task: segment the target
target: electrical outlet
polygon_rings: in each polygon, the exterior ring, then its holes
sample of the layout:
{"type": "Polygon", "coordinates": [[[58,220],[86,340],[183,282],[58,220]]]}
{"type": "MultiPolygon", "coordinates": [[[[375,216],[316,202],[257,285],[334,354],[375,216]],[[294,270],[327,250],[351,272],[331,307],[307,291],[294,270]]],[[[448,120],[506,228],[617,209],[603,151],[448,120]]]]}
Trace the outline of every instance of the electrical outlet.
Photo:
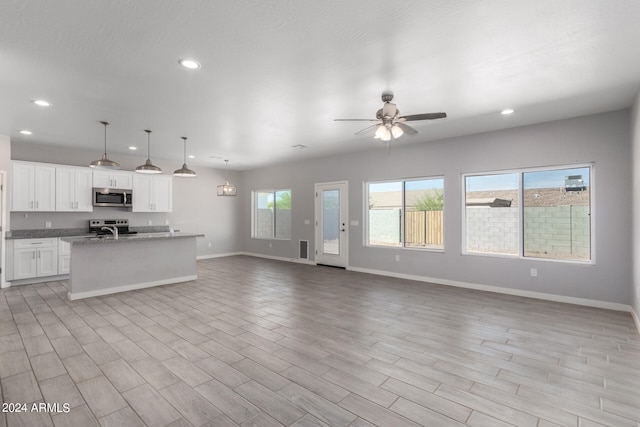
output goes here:
{"type": "Polygon", "coordinates": [[[537,277],[538,273],[537,268],[532,268],[531,267],[530,272],[531,277],[537,277]]]}
{"type": "Polygon", "coordinates": [[[45,221],[45,228],[51,228],[52,226],[52,225],[51,221],[45,221]]]}
{"type": "Polygon", "coordinates": [[[400,255],[396,255],[395,257],[395,261],[398,262],[400,261],[400,255]]]}
{"type": "Polygon", "coordinates": [[[269,248],[272,248],[272,243],[269,243],[269,248]]]}
{"type": "Polygon", "coordinates": [[[147,220],[147,225],[150,226],[152,225],[152,220],[147,220]]]}
{"type": "Polygon", "coordinates": [[[167,226],[169,225],[169,221],[170,220],[166,219],[165,218],[164,225],[168,225],[167,226]]]}
{"type": "Polygon", "coordinates": [[[309,225],[310,224],[310,220],[309,219],[305,219],[304,222],[305,225],[309,225]]]}
{"type": "Polygon", "coordinates": [[[210,241],[208,244],[209,249],[210,248],[212,247],[212,243],[210,241]]]}

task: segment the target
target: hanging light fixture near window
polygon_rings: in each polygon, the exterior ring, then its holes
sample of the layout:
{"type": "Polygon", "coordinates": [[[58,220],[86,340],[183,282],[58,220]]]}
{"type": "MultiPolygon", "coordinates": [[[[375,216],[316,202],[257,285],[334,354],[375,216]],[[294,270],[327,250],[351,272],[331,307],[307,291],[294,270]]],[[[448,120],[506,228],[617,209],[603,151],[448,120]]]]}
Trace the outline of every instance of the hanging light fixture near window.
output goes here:
{"type": "Polygon", "coordinates": [[[229,160],[225,160],[225,184],[217,186],[217,196],[237,196],[237,187],[229,183],[228,178],[228,164],[229,160]]]}
{"type": "Polygon", "coordinates": [[[173,172],[174,177],[175,176],[184,177],[196,177],[196,173],[192,170],[187,167],[186,160],[186,143],[187,137],[181,137],[182,140],[183,138],[184,148],[184,161],[183,166],[179,169],[173,172]]]}
{"type": "Polygon", "coordinates": [[[89,166],[93,168],[106,169],[120,169],[120,165],[116,162],[109,159],[107,155],[107,127],[109,123],[105,121],[100,122],[104,127],[104,153],[101,159],[95,160],[91,162],[89,166]]]}
{"type": "Polygon", "coordinates": [[[144,130],[147,134],[148,144],[148,157],[145,164],[136,167],[135,172],[139,173],[150,174],[159,174],[163,172],[159,167],[154,165],[150,160],[150,138],[151,130],[144,130]]]}

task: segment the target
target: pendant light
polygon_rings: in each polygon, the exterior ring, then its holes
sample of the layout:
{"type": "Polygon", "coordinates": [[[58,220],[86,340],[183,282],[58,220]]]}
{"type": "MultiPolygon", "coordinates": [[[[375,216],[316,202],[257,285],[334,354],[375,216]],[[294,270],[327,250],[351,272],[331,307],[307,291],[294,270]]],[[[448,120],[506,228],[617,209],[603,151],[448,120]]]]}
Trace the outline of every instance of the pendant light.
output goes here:
{"type": "Polygon", "coordinates": [[[225,184],[217,186],[217,196],[237,196],[237,187],[229,183],[228,178],[228,164],[229,160],[225,160],[226,165],[225,170],[225,184]]]}
{"type": "Polygon", "coordinates": [[[188,168],[186,162],[186,143],[187,137],[181,137],[182,140],[183,138],[184,148],[184,161],[183,166],[179,169],[173,172],[174,177],[175,176],[184,177],[196,177],[196,173],[188,168]]]}
{"type": "Polygon", "coordinates": [[[159,174],[163,171],[157,166],[153,165],[150,159],[150,138],[151,130],[144,130],[147,134],[148,144],[148,157],[145,164],[136,167],[135,172],[139,173],[148,174],[159,174]]]}
{"type": "Polygon", "coordinates": [[[110,123],[104,121],[99,122],[104,125],[104,153],[101,159],[96,160],[92,161],[89,166],[93,168],[106,169],[120,169],[120,165],[116,162],[111,160],[107,157],[107,127],[110,123]]]}

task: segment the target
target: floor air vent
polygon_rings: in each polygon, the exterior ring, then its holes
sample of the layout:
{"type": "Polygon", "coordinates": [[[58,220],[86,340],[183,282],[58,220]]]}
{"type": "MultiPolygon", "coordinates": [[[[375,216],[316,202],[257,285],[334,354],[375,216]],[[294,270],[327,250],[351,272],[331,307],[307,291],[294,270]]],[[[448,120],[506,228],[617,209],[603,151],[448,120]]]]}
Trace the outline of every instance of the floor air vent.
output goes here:
{"type": "Polygon", "coordinates": [[[299,258],[302,259],[308,260],[309,258],[309,249],[308,251],[309,245],[309,241],[305,240],[300,240],[299,243],[299,258]]]}

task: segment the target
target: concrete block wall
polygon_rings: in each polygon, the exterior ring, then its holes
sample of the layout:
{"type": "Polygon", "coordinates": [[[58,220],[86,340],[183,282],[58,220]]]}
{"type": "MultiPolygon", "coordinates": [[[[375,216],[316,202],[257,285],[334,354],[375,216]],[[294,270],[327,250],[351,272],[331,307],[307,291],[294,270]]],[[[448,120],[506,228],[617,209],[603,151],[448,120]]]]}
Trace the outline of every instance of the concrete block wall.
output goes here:
{"type": "Polygon", "coordinates": [[[494,208],[482,206],[466,208],[466,250],[473,252],[482,252],[506,254],[518,254],[519,229],[519,212],[517,207],[501,208],[494,208]]]}
{"type": "Polygon", "coordinates": [[[394,208],[392,209],[375,209],[369,210],[369,243],[372,245],[381,245],[398,246],[400,243],[400,208],[394,208]]]}

